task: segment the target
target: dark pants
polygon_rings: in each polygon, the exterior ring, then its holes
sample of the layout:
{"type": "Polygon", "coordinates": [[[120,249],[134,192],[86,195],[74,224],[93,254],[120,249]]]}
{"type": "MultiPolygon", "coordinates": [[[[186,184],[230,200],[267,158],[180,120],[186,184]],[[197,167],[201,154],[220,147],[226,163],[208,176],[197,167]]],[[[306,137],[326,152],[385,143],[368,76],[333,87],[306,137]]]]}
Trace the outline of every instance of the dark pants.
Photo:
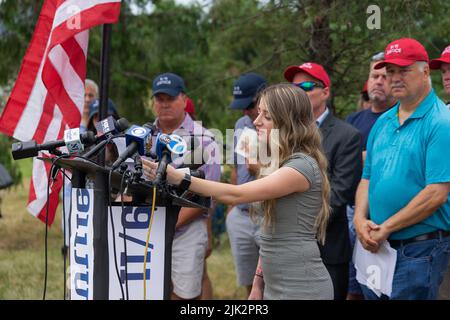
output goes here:
{"type": "MultiPolygon", "coordinates": [[[[449,263],[446,274],[442,283],[441,284],[438,297],[439,300],[450,300],[450,265],[449,263]]],[[[449,249],[450,251],[450,246],[449,249]]]]}
{"type": "Polygon", "coordinates": [[[334,289],[334,300],[345,300],[347,295],[348,288],[349,274],[349,263],[344,263],[342,264],[325,264],[326,267],[331,277],[334,289]]]}

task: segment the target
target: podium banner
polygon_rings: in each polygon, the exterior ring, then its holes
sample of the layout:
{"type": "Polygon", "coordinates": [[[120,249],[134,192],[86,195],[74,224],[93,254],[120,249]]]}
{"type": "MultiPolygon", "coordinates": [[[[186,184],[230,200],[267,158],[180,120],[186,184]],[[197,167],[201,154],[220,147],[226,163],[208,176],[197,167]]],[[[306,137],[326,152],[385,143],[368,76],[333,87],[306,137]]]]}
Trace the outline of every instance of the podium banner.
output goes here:
{"type": "Polygon", "coordinates": [[[70,219],[70,274],[70,282],[71,300],[93,300],[93,263],[94,259],[93,244],[93,224],[94,198],[93,189],[86,189],[72,188],[71,214],[70,219]]]}
{"type": "MultiPolygon", "coordinates": [[[[144,296],[144,288],[143,279],[145,246],[150,219],[151,207],[138,207],[124,206],[122,211],[122,206],[112,206],[112,211],[115,235],[113,234],[110,213],[108,208],[108,240],[109,262],[109,300],[118,300],[122,298],[121,285],[126,296],[126,284],[128,284],[128,296],[130,300],[142,300],[144,296]],[[115,241],[115,250],[119,272],[118,277],[114,260],[114,253],[113,236],[115,241]],[[126,239],[126,249],[125,251],[124,239],[126,239]]],[[[93,231],[94,197],[93,189],[86,189],[72,188],[72,194],[70,224],[70,295],[72,300],[93,300],[94,253],[93,244],[94,236],[93,231]]],[[[165,229],[166,221],[166,207],[156,207],[155,209],[146,260],[146,299],[151,300],[162,300],[164,296],[165,229]]]]}
{"type": "MultiPolygon", "coordinates": [[[[111,221],[109,219],[109,234],[108,238],[109,252],[109,294],[110,300],[117,300],[122,298],[120,287],[121,284],[126,295],[125,268],[125,262],[127,266],[127,277],[129,300],[142,300],[144,297],[144,287],[143,280],[145,247],[151,211],[151,207],[135,207],[125,206],[123,212],[120,206],[112,207],[114,220],[115,238],[117,264],[119,269],[120,283],[117,274],[116,268],[114,262],[114,250],[113,246],[111,221]],[[124,237],[126,240],[126,254],[124,246],[124,237]],[[124,226],[126,235],[124,233],[124,226]]],[[[165,220],[166,214],[164,206],[155,208],[146,260],[146,299],[151,300],[162,300],[164,291],[164,272],[165,250],[165,220]]]]}

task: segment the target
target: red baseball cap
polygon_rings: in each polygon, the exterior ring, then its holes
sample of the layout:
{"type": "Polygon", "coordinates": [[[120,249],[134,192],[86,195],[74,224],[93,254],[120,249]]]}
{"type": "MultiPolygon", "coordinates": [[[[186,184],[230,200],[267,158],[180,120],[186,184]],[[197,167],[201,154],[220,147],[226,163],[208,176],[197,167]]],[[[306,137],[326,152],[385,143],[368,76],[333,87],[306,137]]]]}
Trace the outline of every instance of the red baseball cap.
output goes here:
{"type": "Polygon", "coordinates": [[[287,81],[292,82],[295,75],[300,72],[304,72],[315,78],[319,80],[327,87],[331,87],[331,82],[329,77],[327,73],[324,68],[320,65],[312,62],[308,62],[302,64],[298,66],[289,66],[284,72],[284,76],[287,81]]]}
{"type": "Polygon", "coordinates": [[[363,94],[363,93],[367,93],[368,91],[368,82],[367,80],[364,84],[362,89],[360,93],[363,94]]]}
{"type": "Polygon", "coordinates": [[[195,107],[193,101],[189,98],[187,96],[186,101],[185,111],[190,115],[194,113],[195,113],[195,107]]]}
{"type": "Polygon", "coordinates": [[[429,61],[428,55],[426,50],[421,43],[414,39],[410,38],[401,38],[390,43],[386,48],[384,53],[385,55],[384,60],[379,62],[374,67],[374,69],[380,69],[386,66],[386,64],[392,64],[403,67],[411,65],[418,61],[429,61]]]}
{"type": "Polygon", "coordinates": [[[450,64],[450,45],[448,45],[444,50],[442,53],[440,58],[431,60],[429,64],[431,70],[432,69],[440,69],[442,63],[446,63],[450,64]]]}

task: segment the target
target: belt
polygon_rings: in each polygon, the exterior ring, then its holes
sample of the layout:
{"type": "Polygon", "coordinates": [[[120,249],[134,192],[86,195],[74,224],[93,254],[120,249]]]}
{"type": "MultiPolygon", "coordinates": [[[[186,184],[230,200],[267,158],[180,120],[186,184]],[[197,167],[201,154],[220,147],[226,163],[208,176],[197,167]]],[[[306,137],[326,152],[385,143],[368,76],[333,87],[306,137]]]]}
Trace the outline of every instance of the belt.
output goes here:
{"type": "Polygon", "coordinates": [[[403,246],[407,244],[419,241],[423,241],[427,240],[444,238],[450,236],[450,231],[446,231],[439,230],[425,234],[420,235],[412,238],[400,240],[389,240],[388,238],[388,241],[392,247],[397,246],[395,247],[402,246],[403,246]]]}

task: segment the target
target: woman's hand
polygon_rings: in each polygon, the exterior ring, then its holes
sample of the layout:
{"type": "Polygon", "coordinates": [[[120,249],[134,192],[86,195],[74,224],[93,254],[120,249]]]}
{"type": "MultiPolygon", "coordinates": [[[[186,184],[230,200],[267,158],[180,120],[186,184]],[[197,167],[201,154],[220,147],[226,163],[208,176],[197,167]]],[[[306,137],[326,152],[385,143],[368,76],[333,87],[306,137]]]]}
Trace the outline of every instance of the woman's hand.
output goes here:
{"type": "Polygon", "coordinates": [[[248,300],[263,300],[264,294],[264,282],[263,278],[259,276],[255,276],[252,286],[252,287],[251,291],[248,297],[248,300]]]}
{"type": "MultiPolygon", "coordinates": [[[[166,170],[167,178],[167,182],[170,184],[178,186],[181,182],[184,176],[184,173],[176,170],[170,165],[168,165],[166,170]]],[[[158,163],[142,158],[142,162],[143,166],[144,176],[150,180],[154,180],[156,176],[156,172],[158,165],[158,163]]]]}

